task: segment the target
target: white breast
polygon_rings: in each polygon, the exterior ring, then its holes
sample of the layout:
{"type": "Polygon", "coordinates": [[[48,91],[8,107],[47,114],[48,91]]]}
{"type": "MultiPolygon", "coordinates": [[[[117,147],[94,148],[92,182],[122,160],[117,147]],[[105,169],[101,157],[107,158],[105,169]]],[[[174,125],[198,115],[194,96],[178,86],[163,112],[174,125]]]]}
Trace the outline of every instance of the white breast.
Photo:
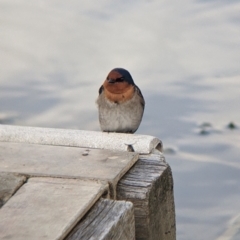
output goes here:
{"type": "Polygon", "coordinates": [[[142,118],[143,112],[143,106],[141,105],[140,96],[136,93],[135,93],[132,99],[128,101],[121,103],[120,104],[111,102],[105,98],[104,94],[99,95],[99,99],[98,97],[97,102],[99,109],[99,118],[100,124],[102,131],[111,132],[126,132],[124,133],[131,132],[135,132],[139,126],[142,118]]]}

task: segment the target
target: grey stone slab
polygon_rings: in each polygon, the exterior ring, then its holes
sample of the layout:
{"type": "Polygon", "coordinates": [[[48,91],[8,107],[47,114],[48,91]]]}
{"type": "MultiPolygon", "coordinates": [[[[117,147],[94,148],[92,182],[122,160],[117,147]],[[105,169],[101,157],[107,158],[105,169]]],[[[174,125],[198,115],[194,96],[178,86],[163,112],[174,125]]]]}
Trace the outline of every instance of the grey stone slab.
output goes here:
{"type": "Polygon", "coordinates": [[[32,176],[45,176],[69,178],[82,178],[102,180],[110,183],[111,196],[114,198],[115,194],[116,185],[118,181],[131,167],[138,159],[138,153],[114,151],[99,149],[91,149],[72,147],[70,147],[29,144],[23,143],[0,142],[0,171],[5,172],[20,173],[32,176]]]}
{"type": "Polygon", "coordinates": [[[26,177],[24,176],[14,174],[10,173],[1,173],[0,171],[0,209],[10,198],[18,189],[26,180],[26,177]]]}
{"type": "Polygon", "coordinates": [[[132,134],[111,133],[107,133],[91,131],[74,130],[62,129],[46,128],[30,127],[25,127],[5,125],[0,125],[0,141],[5,142],[18,142],[38,144],[51,145],[73,146],[78,147],[96,148],[103,149],[126,151],[128,150],[130,144],[130,149],[132,149],[136,152],[143,154],[147,154],[151,152],[156,148],[161,151],[162,145],[161,141],[157,138],[152,136],[132,134]]]}
{"type": "Polygon", "coordinates": [[[89,212],[76,226],[68,236],[65,240],[91,239],[102,240],[135,240],[135,227],[133,205],[131,202],[123,201],[115,201],[108,199],[103,199],[101,198],[94,206],[89,212]]]}
{"type": "Polygon", "coordinates": [[[107,188],[107,186],[102,183],[94,181],[88,181],[76,179],[46,178],[30,178],[27,183],[22,186],[16,193],[0,210],[0,239],[37,240],[48,240],[63,239],[72,229],[76,224],[100,197],[107,188]]]}

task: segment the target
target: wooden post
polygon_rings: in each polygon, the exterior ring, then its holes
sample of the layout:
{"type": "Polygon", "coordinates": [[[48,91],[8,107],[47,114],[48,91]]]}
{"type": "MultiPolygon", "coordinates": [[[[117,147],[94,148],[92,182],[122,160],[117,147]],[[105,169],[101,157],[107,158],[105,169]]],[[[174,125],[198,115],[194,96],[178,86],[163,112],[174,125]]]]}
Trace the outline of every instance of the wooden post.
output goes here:
{"type": "Polygon", "coordinates": [[[136,239],[141,240],[145,239],[148,240],[176,240],[175,213],[173,191],[173,180],[170,166],[165,161],[163,155],[159,153],[159,154],[140,155],[140,157],[138,161],[119,182],[117,188],[117,199],[130,201],[134,204],[134,209],[136,229],[136,239]]]}
{"type": "Polygon", "coordinates": [[[86,239],[99,240],[135,240],[135,227],[133,206],[131,202],[121,201],[114,201],[109,199],[105,199],[101,198],[93,207],[89,212],[76,226],[65,240],[82,240],[86,239]]]}

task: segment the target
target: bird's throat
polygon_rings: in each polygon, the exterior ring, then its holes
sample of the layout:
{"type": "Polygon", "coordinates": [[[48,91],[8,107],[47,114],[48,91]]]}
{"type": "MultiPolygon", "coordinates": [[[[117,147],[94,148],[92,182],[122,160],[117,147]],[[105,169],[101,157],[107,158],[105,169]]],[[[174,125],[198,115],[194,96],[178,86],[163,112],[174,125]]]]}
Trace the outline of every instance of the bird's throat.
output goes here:
{"type": "Polygon", "coordinates": [[[133,97],[135,89],[133,85],[129,85],[128,87],[124,89],[126,91],[120,91],[122,92],[116,91],[114,92],[116,93],[110,91],[110,89],[106,88],[104,90],[105,97],[109,100],[116,103],[121,103],[131,99],[133,97]]]}

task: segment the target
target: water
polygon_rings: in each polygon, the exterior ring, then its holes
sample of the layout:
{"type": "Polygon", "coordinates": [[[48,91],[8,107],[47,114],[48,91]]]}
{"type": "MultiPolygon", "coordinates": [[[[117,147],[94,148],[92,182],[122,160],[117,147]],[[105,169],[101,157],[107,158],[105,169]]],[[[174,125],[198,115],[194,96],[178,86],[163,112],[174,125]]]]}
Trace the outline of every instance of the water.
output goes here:
{"type": "Polygon", "coordinates": [[[142,91],[146,101],[146,109],[142,123],[137,133],[157,136],[163,141],[165,148],[165,157],[173,169],[177,224],[177,239],[182,240],[217,239],[215,240],[239,239],[240,213],[240,133],[240,66],[240,2],[235,0],[207,1],[202,0],[164,1],[114,1],[106,0],[98,3],[91,1],[47,1],[31,2],[24,0],[1,0],[0,8],[0,123],[29,126],[71,128],[89,130],[99,130],[96,101],[98,89],[109,71],[115,67],[124,67],[130,71],[135,81],[142,91]],[[231,130],[226,126],[232,121],[239,127],[231,130]]]}

